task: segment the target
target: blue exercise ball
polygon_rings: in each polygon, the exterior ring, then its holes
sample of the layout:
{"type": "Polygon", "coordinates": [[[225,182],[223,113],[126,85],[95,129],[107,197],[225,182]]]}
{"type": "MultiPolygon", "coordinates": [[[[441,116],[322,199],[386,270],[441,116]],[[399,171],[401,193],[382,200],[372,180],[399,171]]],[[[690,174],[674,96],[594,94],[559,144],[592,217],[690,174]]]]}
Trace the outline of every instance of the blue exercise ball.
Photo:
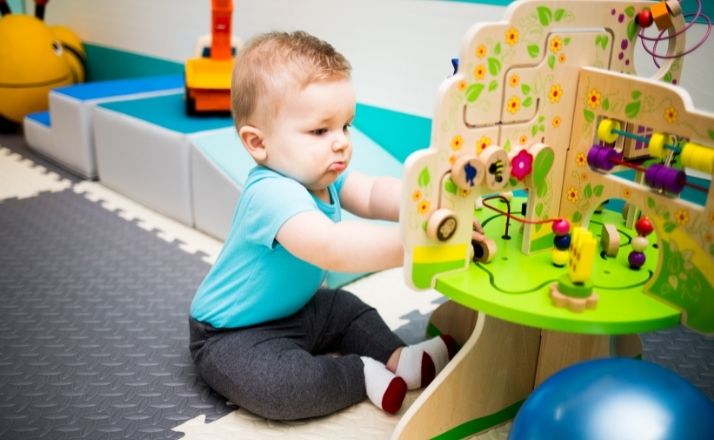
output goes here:
{"type": "Polygon", "coordinates": [[[554,439],[585,440],[603,439],[612,440],[626,439],[647,440],[675,439],[688,440],[714,440],[714,403],[705,394],[675,373],[660,366],[644,361],[625,358],[607,358],[582,362],[563,369],[549,378],[534,390],[521,407],[513,422],[508,440],[550,440],[554,439]]]}

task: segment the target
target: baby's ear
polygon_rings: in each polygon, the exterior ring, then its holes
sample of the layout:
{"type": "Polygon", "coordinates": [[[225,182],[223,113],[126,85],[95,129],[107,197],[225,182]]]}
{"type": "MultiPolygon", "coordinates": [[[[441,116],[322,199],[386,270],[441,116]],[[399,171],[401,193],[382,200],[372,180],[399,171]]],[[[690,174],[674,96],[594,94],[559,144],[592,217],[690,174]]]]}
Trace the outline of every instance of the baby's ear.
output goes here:
{"type": "Polygon", "coordinates": [[[264,136],[261,130],[255,127],[249,125],[245,125],[240,128],[238,133],[241,140],[248,153],[253,157],[256,162],[261,163],[267,158],[267,152],[263,140],[264,136]]]}

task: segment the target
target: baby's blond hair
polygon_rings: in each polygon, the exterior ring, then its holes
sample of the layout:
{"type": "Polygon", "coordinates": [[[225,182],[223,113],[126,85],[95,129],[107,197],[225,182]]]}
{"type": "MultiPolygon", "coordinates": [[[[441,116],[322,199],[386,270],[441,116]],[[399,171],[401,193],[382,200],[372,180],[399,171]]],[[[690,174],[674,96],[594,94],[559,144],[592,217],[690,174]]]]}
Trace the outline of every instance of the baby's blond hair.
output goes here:
{"type": "Polygon", "coordinates": [[[315,82],[334,79],[346,79],[350,77],[351,67],[346,58],[325,41],[301,31],[291,32],[273,32],[260,35],[250,40],[237,55],[233,72],[231,92],[232,113],[235,125],[238,130],[246,124],[262,123],[269,127],[270,121],[278,112],[280,100],[291,87],[300,90],[315,82]]]}

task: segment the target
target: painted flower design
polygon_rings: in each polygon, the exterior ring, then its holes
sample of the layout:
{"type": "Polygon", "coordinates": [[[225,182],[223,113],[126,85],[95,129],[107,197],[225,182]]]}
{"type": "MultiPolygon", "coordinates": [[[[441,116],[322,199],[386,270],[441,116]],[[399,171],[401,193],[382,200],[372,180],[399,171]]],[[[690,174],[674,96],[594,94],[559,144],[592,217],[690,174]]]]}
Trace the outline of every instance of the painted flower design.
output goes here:
{"type": "Polygon", "coordinates": [[[576,203],[579,199],[579,194],[578,189],[574,187],[569,187],[566,193],[567,197],[567,199],[572,203],[576,203]]]}
{"type": "Polygon", "coordinates": [[[591,89],[587,96],[587,105],[593,109],[595,109],[599,107],[601,102],[601,93],[597,90],[595,89],[591,89]]]}
{"type": "Polygon", "coordinates": [[[521,103],[519,98],[515,96],[511,97],[513,98],[510,98],[507,104],[508,111],[513,114],[515,114],[520,108],[521,103]]]}
{"type": "Polygon", "coordinates": [[[553,117],[551,122],[553,127],[556,128],[560,127],[561,123],[561,118],[562,117],[556,116],[554,117],[553,117]]]}
{"type": "Polygon", "coordinates": [[[412,201],[420,201],[423,196],[423,194],[421,190],[417,189],[412,193],[411,197],[412,201]]]}
{"type": "Polygon", "coordinates": [[[528,136],[525,134],[523,134],[519,136],[518,141],[519,145],[523,145],[522,146],[526,144],[528,140],[528,136]]]}
{"type": "Polygon", "coordinates": [[[457,135],[452,138],[452,139],[450,144],[453,151],[454,150],[460,150],[463,145],[463,139],[461,135],[457,135]]]}
{"type": "Polygon", "coordinates": [[[468,189],[459,188],[459,196],[463,197],[467,197],[470,193],[471,191],[472,190],[468,189]]]}
{"type": "Polygon", "coordinates": [[[505,36],[505,40],[508,45],[512,46],[516,44],[518,42],[519,38],[519,34],[517,29],[513,27],[511,27],[506,31],[505,36]]]}
{"type": "Polygon", "coordinates": [[[676,110],[674,107],[670,106],[665,110],[664,115],[665,120],[669,123],[673,123],[677,121],[677,119],[678,115],[676,110]]]}
{"type": "Polygon", "coordinates": [[[560,53],[558,57],[558,59],[559,63],[563,64],[564,63],[567,61],[567,55],[564,53],[560,53]]]}
{"type": "Polygon", "coordinates": [[[586,157],[585,153],[581,152],[577,154],[576,159],[576,165],[581,167],[585,165],[586,163],[586,157]]]}
{"type": "Polygon", "coordinates": [[[481,152],[486,148],[491,145],[492,141],[491,137],[483,136],[477,141],[476,146],[476,152],[479,153],[481,152]]]}
{"type": "Polygon", "coordinates": [[[463,80],[461,82],[460,80],[457,86],[458,90],[462,92],[466,89],[467,85],[467,82],[463,80]]]}
{"type": "Polygon", "coordinates": [[[513,74],[509,77],[508,82],[511,87],[516,87],[518,86],[520,82],[520,78],[519,75],[515,74],[513,74]]]}
{"type": "Polygon", "coordinates": [[[627,188],[625,188],[622,193],[624,198],[627,199],[628,199],[631,197],[632,193],[631,189],[627,188]]]}
{"type": "Polygon", "coordinates": [[[486,73],[486,69],[485,65],[481,64],[475,67],[473,72],[475,79],[480,80],[484,78],[486,73]]]}
{"type": "Polygon", "coordinates": [[[455,154],[451,154],[449,157],[448,161],[450,165],[452,165],[456,162],[457,158],[457,155],[455,154]]]}
{"type": "Polygon", "coordinates": [[[480,44],[476,49],[476,56],[479,58],[484,58],[487,54],[487,48],[484,44],[480,44]]]}
{"type": "Polygon", "coordinates": [[[677,224],[681,226],[681,225],[685,225],[688,223],[689,219],[689,215],[687,211],[683,209],[680,209],[675,212],[674,217],[677,224]]]}
{"type": "Polygon", "coordinates": [[[558,84],[554,84],[556,85],[551,86],[549,94],[549,100],[553,103],[558,103],[560,100],[563,93],[563,91],[560,85],[558,84]]]}
{"type": "Polygon", "coordinates": [[[517,180],[521,181],[532,172],[533,156],[526,149],[521,149],[511,160],[511,173],[517,180]]]}
{"type": "Polygon", "coordinates": [[[557,36],[556,36],[551,39],[550,48],[551,52],[555,53],[559,52],[563,45],[563,42],[561,38],[557,36]]]}
{"type": "Polygon", "coordinates": [[[418,204],[417,209],[418,213],[422,215],[429,213],[430,206],[430,202],[427,200],[423,200],[418,204]]]}

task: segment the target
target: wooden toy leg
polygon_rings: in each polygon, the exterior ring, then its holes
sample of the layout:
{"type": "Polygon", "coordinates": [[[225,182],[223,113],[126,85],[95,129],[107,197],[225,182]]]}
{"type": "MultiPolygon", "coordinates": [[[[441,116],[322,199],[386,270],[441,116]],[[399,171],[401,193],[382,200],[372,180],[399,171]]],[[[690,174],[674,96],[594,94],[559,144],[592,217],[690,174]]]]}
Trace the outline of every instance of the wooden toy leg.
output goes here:
{"type": "Polygon", "coordinates": [[[536,387],[553,374],[562,369],[577,362],[594,358],[611,356],[610,343],[611,336],[605,335],[588,335],[542,330],[534,388],[536,387]]]}
{"type": "MultiPolygon", "coordinates": [[[[431,438],[466,423],[497,413],[526,398],[532,390],[537,360],[540,335],[540,330],[509,323],[478,313],[472,333],[456,356],[422,393],[406,412],[395,429],[392,438],[397,439],[431,438]]],[[[461,312],[462,323],[468,323],[469,313],[461,312]]],[[[456,305],[452,304],[444,307],[453,309],[456,305]]],[[[451,322],[457,321],[452,314],[451,322]]]]}

